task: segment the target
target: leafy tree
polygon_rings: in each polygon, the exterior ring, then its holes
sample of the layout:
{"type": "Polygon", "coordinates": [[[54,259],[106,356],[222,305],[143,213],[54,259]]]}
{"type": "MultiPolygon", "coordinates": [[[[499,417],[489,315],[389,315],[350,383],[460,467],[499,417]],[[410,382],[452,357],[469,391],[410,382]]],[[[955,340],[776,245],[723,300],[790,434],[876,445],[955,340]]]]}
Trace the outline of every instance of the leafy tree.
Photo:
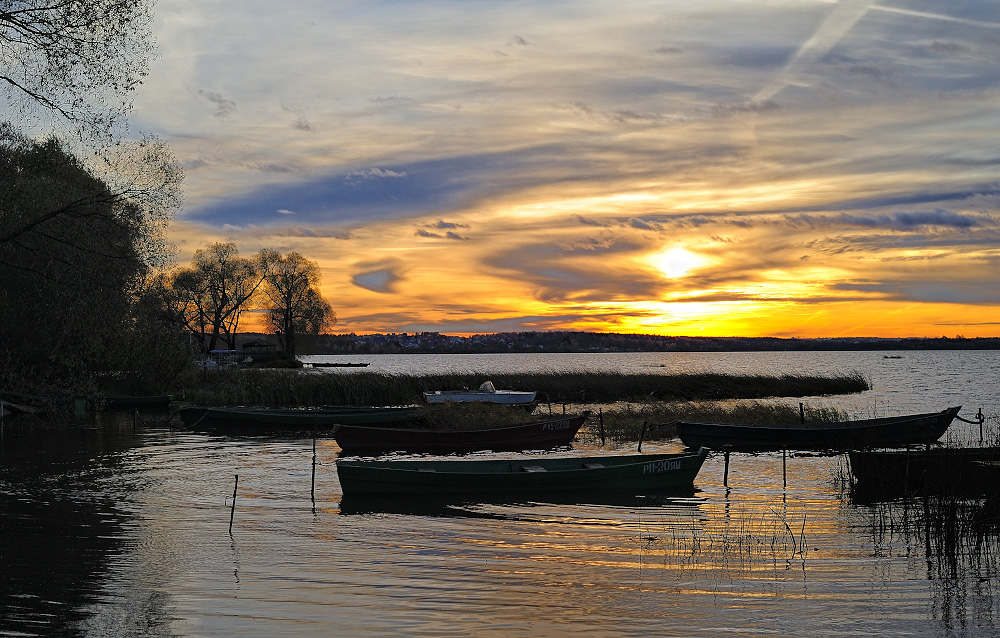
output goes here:
{"type": "Polygon", "coordinates": [[[320,272],[318,263],[307,259],[297,252],[292,252],[284,256],[277,255],[273,260],[263,289],[270,306],[267,316],[267,325],[281,340],[287,356],[294,357],[296,353],[296,334],[318,334],[322,330],[336,323],[336,317],[330,305],[319,293],[320,272]]]}
{"type": "Polygon", "coordinates": [[[151,273],[171,257],[164,230],[180,202],[181,169],[165,145],[154,139],[120,142],[133,91],[144,80],[153,50],[151,0],[0,0],[0,100],[26,129],[52,128],[75,132],[77,153],[54,137],[36,143],[7,124],[0,123],[0,369],[0,386],[43,389],[91,386],[99,379],[128,377],[138,384],[163,382],[186,356],[178,332],[160,320],[162,313],[151,313],[147,287],[151,273]]]}
{"type": "MultiPolygon", "coordinates": [[[[137,313],[149,273],[166,258],[162,233],[171,211],[166,198],[147,207],[147,200],[113,189],[108,181],[95,175],[54,137],[41,142],[30,142],[7,127],[0,127],[0,250],[0,358],[20,369],[37,385],[87,383],[121,368],[124,341],[138,342],[139,317],[137,313]],[[72,211],[65,214],[51,215],[54,210],[72,211]]],[[[164,182],[173,182],[181,172],[163,148],[160,153],[140,154],[149,163],[144,169],[149,176],[161,169],[164,182]]]]}

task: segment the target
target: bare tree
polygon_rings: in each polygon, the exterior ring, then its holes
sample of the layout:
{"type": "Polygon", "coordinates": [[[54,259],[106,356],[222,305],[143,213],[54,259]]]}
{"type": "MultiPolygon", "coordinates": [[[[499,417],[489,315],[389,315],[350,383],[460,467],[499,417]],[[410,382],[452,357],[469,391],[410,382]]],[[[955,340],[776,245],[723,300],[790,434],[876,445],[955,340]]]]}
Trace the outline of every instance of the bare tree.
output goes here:
{"type": "MultiPolygon", "coordinates": [[[[58,218],[85,220],[91,207],[131,205],[141,207],[149,221],[158,221],[164,228],[171,212],[179,206],[182,170],[164,144],[156,140],[120,141],[135,89],[144,80],[154,49],[151,30],[153,0],[0,0],[0,100],[7,102],[7,113],[21,116],[20,125],[27,130],[49,129],[74,132],[81,143],[71,150],[64,135],[59,144],[72,156],[74,164],[100,180],[100,188],[90,191],[73,190],[72,196],[48,188],[41,180],[22,179],[25,174],[6,173],[0,181],[0,211],[6,219],[0,234],[0,244],[15,240],[58,218]],[[40,196],[30,203],[30,211],[19,210],[25,201],[14,196],[28,183],[37,187],[40,196]]],[[[11,122],[0,124],[0,144],[11,147],[31,145],[11,122]]],[[[145,245],[149,257],[160,255],[166,246],[162,243],[145,245]]]]}
{"type": "Polygon", "coordinates": [[[0,87],[8,104],[30,120],[49,115],[53,120],[68,123],[84,136],[109,137],[130,109],[132,93],[148,74],[148,62],[155,51],[151,31],[153,0],[0,0],[0,47],[4,62],[0,72],[0,87]]]}
{"type": "Polygon", "coordinates": [[[169,285],[168,308],[174,320],[196,336],[205,351],[215,350],[221,337],[231,349],[235,347],[235,337],[242,314],[259,289],[276,254],[265,249],[252,258],[241,258],[235,243],[216,243],[206,249],[196,251],[191,267],[176,272],[169,285]]]}
{"type": "Polygon", "coordinates": [[[336,316],[330,305],[319,293],[320,271],[317,262],[308,260],[298,253],[292,252],[283,257],[278,256],[271,265],[263,291],[271,305],[266,319],[269,326],[282,341],[286,354],[292,357],[296,354],[296,335],[306,333],[317,334],[322,330],[336,323],[336,316]]]}

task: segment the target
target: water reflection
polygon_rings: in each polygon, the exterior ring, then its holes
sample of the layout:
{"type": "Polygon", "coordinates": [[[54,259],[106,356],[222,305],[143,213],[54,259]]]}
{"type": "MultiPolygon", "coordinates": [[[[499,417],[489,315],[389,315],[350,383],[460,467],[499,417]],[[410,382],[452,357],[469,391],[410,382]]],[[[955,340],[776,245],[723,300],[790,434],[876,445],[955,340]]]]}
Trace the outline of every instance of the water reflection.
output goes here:
{"type": "Polygon", "coordinates": [[[648,494],[635,494],[616,492],[581,495],[563,493],[541,494],[534,496],[529,500],[509,500],[509,496],[486,497],[474,500],[448,498],[447,496],[415,498],[407,497],[398,498],[375,496],[342,496],[340,503],[340,513],[346,515],[387,513],[405,515],[487,517],[510,517],[484,511],[484,506],[493,506],[513,510],[551,505],[572,506],[603,506],[625,508],[664,508],[693,507],[695,489],[676,489],[671,491],[648,494]]]}
{"type": "Polygon", "coordinates": [[[0,615],[5,635],[72,635],[75,626],[86,618],[86,606],[101,601],[100,588],[108,578],[111,560],[125,551],[126,517],[118,508],[118,493],[105,491],[104,483],[115,480],[124,491],[131,491],[120,457],[132,447],[133,435],[130,423],[109,423],[102,428],[34,429],[6,426],[0,450],[0,555],[4,573],[0,581],[0,615]]]}
{"type": "Polygon", "coordinates": [[[996,610],[993,600],[994,588],[1000,575],[1000,503],[995,495],[985,499],[968,499],[950,496],[907,497],[879,502],[868,507],[869,519],[866,526],[874,555],[881,557],[906,556],[912,576],[925,579],[931,584],[933,612],[951,629],[958,631],[996,631],[996,610]]]}
{"type": "MultiPolygon", "coordinates": [[[[314,478],[312,438],[244,440],[174,431],[160,424],[73,431],[51,439],[51,433],[4,435],[0,481],[3,631],[37,635],[291,636],[337,634],[587,635],[726,634],[912,635],[995,634],[998,610],[991,605],[1000,547],[993,528],[977,536],[973,522],[991,514],[981,500],[904,500],[865,506],[854,503],[844,485],[844,457],[769,454],[733,455],[726,487],[721,454],[709,457],[696,481],[697,492],[652,499],[579,503],[540,498],[527,503],[395,504],[343,501],[334,464],[340,449],[330,440],[317,443],[314,478]],[[232,507],[234,475],[240,475],[234,511],[232,507]]],[[[670,451],[674,443],[656,444],[649,451],[670,451]]]]}

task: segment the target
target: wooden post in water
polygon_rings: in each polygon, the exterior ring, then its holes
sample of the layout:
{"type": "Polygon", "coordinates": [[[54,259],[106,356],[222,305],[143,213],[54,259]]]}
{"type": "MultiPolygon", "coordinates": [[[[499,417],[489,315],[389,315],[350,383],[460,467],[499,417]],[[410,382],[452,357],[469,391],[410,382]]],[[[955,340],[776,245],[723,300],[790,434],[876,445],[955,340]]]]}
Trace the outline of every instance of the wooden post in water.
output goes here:
{"type": "Polygon", "coordinates": [[[641,449],[645,433],[647,426],[648,421],[643,421],[642,430],[641,429],[638,445],[637,452],[641,452],[641,449]]]}
{"type": "Polygon", "coordinates": [[[787,449],[783,447],[782,451],[783,455],[783,489],[787,487],[787,449]]]}
{"type": "Polygon", "coordinates": [[[724,486],[728,488],[728,479],[730,459],[730,454],[732,446],[733,445],[727,444],[723,446],[724,452],[724,478],[723,482],[724,486]]]}
{"type": "Polygon", "coordinates": [[[238,483],[238,473],[235,476],[234,490],[232,500],[231,511],[231,515],[229,527],[229,534],[232,535],[232,528],[234,516],[235,509],[235,505],[238,483]]]}
{"type": "Polygon", "coordinates": [[[315,503],[315,485],[316,463],[316,445],[318,425],[318,413],[314,417],[313,441],[312,444],[312,468],[311,491],[311,499],[314,505],[315,503]]]}
{"type": "Polygon", "coordinates": [[[603,409],[599,407],[599,417],[600,435],[602,443],[602,448],[605,444],[605,433],[603,417],[603,409]]]}
{"type": "Polygon", "coordinates": [[[804,405],[801,401],[799,405],[800,409],[800,423],[804,424],[805,422],[804,409],[804,405]]]}

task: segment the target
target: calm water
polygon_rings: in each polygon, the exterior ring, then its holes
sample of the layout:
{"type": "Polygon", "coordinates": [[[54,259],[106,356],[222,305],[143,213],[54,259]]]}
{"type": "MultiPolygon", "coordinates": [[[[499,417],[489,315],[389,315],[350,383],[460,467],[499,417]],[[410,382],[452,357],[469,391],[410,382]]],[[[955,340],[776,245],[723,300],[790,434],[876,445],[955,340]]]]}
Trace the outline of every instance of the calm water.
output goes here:
{"type": "MultiPolygon", "coordinates": [[[[480,505],[417,513],[357,512],[343,508],[334,463],[339,449],[331,440],[318,442],[315,499],[311,498],[312,440],[242,440],[177,432],[147,414],[144,422],[107,416],[101,428],[27,435],[7,426],[0,440],[0,635],[162,636],[471,635],[483,636],[626,635],[774,635],[871,636],[998,635],[1000,608],[993,600],[1000,583],[1000,546],[990,538],[980,551],[943,555],[933,532],[923,526],[923,509],[902,504],[856,505],[844,489],[845,463],[840,457],[792,456],[787,461],[787,487],[782,487],[782,455],[732,455],[728,490],[722,486],[722,457],[710,457],[696,482],[696,494],[656,502],[480,505]],[[231,536],[229,528],[235,474],[239,479],[231,536]]],[[[365,357],[373,370],[494,372],[577,367],[664,371],[835,372],[859,370],[871,377],[876,388],[862,396],[815,399],[866,413],[900,413],[962,404],[968,417],[981,405],[996,432],[1000,352],[912,353],[823,353],[586,355],[365,357]]],[[[644,451],[674,450],[678,444],[644,445],[644,451]]],[[[968,425],[953,436],[978,436],[968,425]]]]}

